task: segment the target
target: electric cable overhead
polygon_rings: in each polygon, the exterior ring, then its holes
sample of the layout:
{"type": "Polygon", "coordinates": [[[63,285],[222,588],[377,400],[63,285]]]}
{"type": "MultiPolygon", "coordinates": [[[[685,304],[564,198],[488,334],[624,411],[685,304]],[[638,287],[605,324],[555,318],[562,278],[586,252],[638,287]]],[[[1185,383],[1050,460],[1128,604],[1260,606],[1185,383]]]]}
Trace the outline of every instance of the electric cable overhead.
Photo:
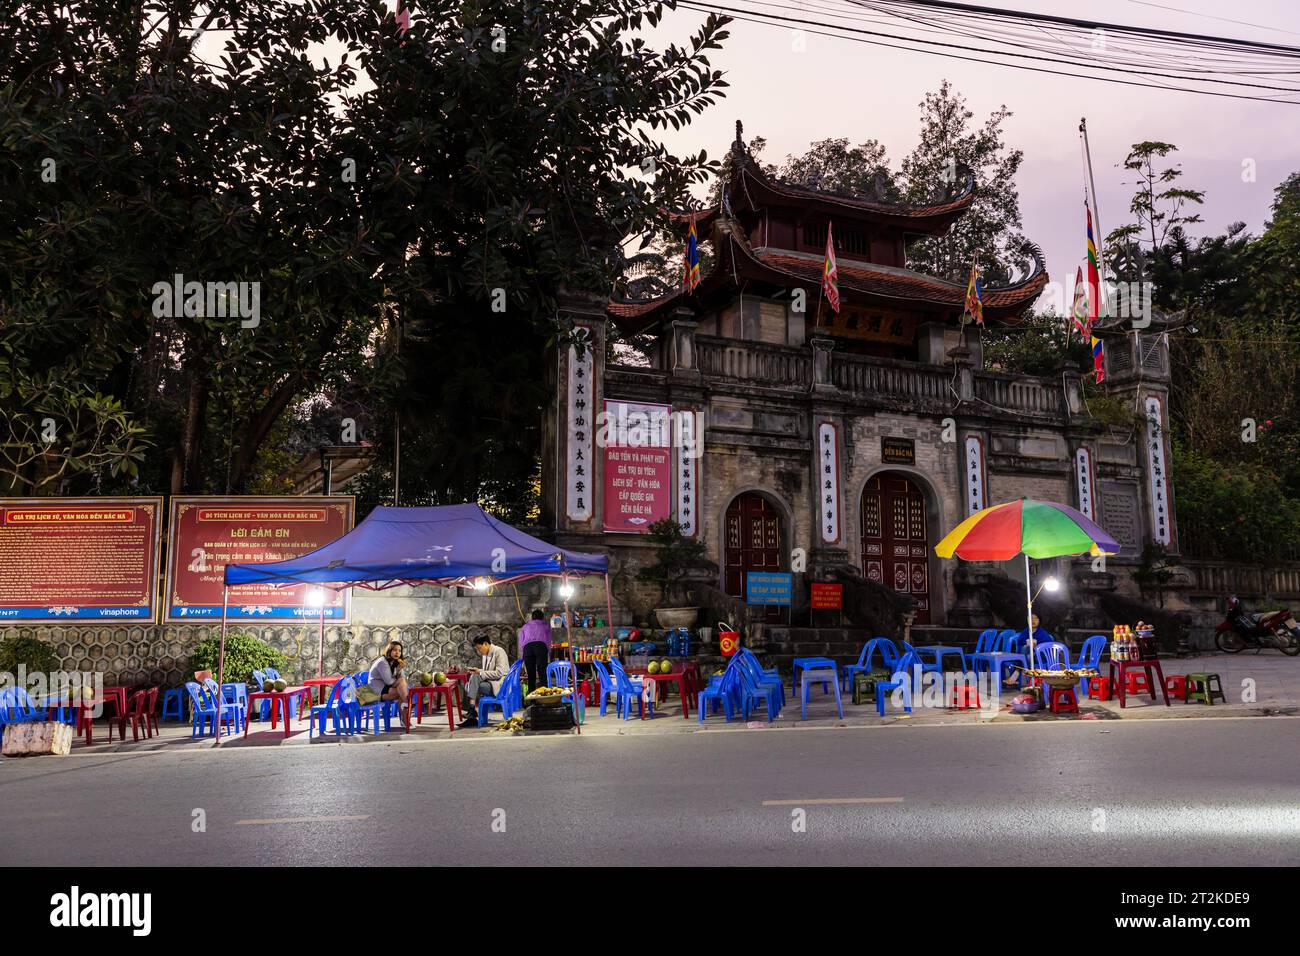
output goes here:
{"type": "Polygon", "coordinates": [[[727,15],[736,20],[884,47],[1020,70],[1132,86],[1286,105],[1300,105],[1300,46],[1207,35],[1008,10],[936,0],[678,0],[681,7],[727,15]]]}

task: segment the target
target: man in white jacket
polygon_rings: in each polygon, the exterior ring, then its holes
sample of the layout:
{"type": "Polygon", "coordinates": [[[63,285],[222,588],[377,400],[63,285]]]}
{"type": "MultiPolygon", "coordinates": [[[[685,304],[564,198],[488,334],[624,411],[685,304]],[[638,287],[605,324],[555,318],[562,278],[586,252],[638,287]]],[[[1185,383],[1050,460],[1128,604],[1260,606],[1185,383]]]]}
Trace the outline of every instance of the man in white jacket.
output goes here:
{"type": "Polygon", "coordinates": [[[487,634],[479,634],[473,641],[476,653],[480,656],[480,666],[467,668],[471,676],[464,686],[466,718],[460,726],[464,728],[478,727],[477,702],[480,697],[497,695],[511,666],[504,648],[494,645],[487,634]]]}

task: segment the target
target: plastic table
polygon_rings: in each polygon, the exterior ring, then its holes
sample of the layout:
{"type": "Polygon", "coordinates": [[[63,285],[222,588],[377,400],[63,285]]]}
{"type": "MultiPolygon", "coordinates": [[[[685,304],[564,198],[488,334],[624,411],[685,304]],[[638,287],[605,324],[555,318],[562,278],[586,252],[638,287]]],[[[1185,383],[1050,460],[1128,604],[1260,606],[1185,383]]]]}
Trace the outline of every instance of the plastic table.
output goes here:
{"type": "Polygon", "coordinates": [[[799,673],[800,669],[830,669],[838,675],[838,668],[836,663],[833,659],[826,657],[803,657],[794,659],[793,664],[792,696],[798,696],[800,692],[799,673]]]}
{"type": "Polygon", "coordinates": [[[986,652],[988,653],[972,654],[970,660],[977,675],[981,669],[978,665],[982,662],[988,665],[986,669],[991,672],[996,666],[998,677],[998,687],[1002,684],[1004,670],[1008,665],[1015,664],[1019,665],[1021,671],[1020,686],[1024,686],[1023,670],[1028,669],[1027,657],[1022,654],[1007,652],[986,652]]]}
{"type": "MultiPolygon", "coordinates": [[[[690,677],[685,669],[664,673],[649,674],[643,667],[627,671],[630,675],[639,676],[645,681],[651,681],[655,683],[656,700],[660,700],[664,689],[660,683],[675,683],[682,704],[683,718],[690,719],[690,677]]],[[[644,719],[644,711],[641,718],[644,719]]]]}
{"type": "Polygon", "coordinates": [[[422,724],[424,697],[429,697],[428,704],[432,716],[434,700],[440,695],[445,698],[445,707],[450,730],[455,731],[455,724],[452,717],[452,701],[455,701],[457,720],[463,719],[457,681],[449,681],[443,684],[417,685],[409,687],[409,697],[410,713],[415,716],[417,724],[422,724]]]}
{"type": "Polygon", "coordinates": [[[933,654],[935,664],[941,671],[943,667],[943,657],[950,654],[956,654],[961,661],[963,673],[967,670],[967,664],[965,652],[960,647],[941,645],[915,646],[918,655],[933,654]]]}
{"type": "Polygon", "coordinates": [[[302,685],[313,688],[320,688],[321,692],[320,697],[317,703],[324,704],[328,695],[328,689],[344,678],[341,674],[337,676],[313,678],[304,680],[302,685]]]}
{"type": "MultiPolygon", "coordinates": [[[[311,701],[312,689],[304,685],[296,685],[281,691],[259,691],[251,692],[248,697],[248,714],[253,713],[255,701],[266,699],[272,701],[271,714],[271,731],[275,729],[278,715],[283,709],[284,719],[284,736],[289,738],[291,731],[291,717],[290,702],[294,697],[298,697],[299,707],[299,716],[301,720],[303,703],[311,701]]],[[[250,721],[245,718],[244,736],[247,737],[250,721]]]]}
{"type": "Polygon", "coordinates": [[[96,707],[111,703],[115,706],[116,716],[111,718],[105,714],[108,728],[108,741],[112,741],[112,726],[115,719],[119,721],[120,738],[124,739],[121,731],[125,721],[125,710],[116,694],[110,696],[106,693],[104,697],[86,699],[82,697],[75,701],[69,701],[66,695],[45,695],[33,703],[47,708],[47,719],[51,721],[56,720],[58,710],[69,707],[77,707],[75,730],[78,737],[84,728],[87,746],[93,745],[93,712],[96,707]]]}
{"type": "Polygon", "coordinates": [[[1159,660],[1151,660],[1109,661],[1109,674],[1113,693],[1117,694],[1122,708],[1126,707],[1126,678],[1128,670],[1143,670],[1146,674],[1152,700],[1156,700],[1155,687],[1152,681],[1152,671],[1154,671],[1163,695],[1165,706],[1171,706],[1167,689],[1159,660]],[[1116,681],[1116,669],[1120,672],[1116,681]]]}

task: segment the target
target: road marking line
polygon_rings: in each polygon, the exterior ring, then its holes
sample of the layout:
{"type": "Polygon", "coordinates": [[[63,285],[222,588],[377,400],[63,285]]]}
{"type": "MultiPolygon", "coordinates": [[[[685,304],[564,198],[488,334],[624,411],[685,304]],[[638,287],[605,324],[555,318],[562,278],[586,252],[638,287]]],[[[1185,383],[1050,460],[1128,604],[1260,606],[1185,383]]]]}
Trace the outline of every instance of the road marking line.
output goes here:
{"type": "Polygon", "coordinates": [[[322,822],[350,822],[363,821],[369,819],[369,815],[331,816],[284,818],[251,819],[235,821],[235,825],[269,825],[322,822]]]}
{"type": "Polygon", "coordinates": [[[903,797],[859,797],[855,798],[832,798],[797,800],[763,800],[761,806],[795,806],[818,805],[869,804],[880,804],[901,803],[905,801],[903,797]]]}

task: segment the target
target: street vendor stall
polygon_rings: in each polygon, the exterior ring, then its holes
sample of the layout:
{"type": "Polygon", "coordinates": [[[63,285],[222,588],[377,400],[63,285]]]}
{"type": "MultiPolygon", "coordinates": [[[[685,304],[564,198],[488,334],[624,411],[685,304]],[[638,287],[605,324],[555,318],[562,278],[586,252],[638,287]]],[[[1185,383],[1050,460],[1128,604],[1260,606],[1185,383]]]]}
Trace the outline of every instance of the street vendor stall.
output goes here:
{"type": "Polygon", "coordinates": [[[351,531],[317,550],[284,561],[264,564],[230,564],[225,567],[218,680],[223,676],[227,611],[231,591],[243,585],[272,583],[277,585],[312,584],[332,590],[357,587],[378,591],[402,585],[434,584],[449,587],[470,587],[477,590],[542,577],[561,578],[567,631],[571,576],[604,575],[608,622],[612,619],[607,556],[566,550],[531,536],[493,517],[475,503],[434,507],[378,507],[351,531]]]}

